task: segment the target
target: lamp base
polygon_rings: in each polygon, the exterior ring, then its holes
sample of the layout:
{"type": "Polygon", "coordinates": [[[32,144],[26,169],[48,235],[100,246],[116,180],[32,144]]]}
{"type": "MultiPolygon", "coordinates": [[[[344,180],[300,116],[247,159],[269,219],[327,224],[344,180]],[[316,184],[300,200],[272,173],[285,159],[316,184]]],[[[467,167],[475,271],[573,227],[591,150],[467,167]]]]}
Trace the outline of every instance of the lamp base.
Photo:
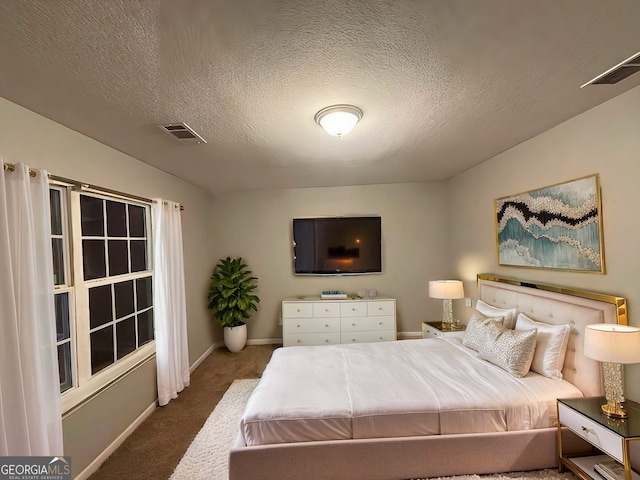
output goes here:
{"type": "Polygon", "coordinates": [[[607,416],[613,418],[628,418],[628,414],[626,410],[622,406],[620,403],[614,402],[608,402],[601,406],[601,411],[607,416]]]}
{"type": "Polygon", "coordinates": [[[624,399],[622,379],[622,370],[621,365],[617,363],[603,362],[604,387],[605,391],[606,403],[601,406],[601,410],[606,416],[614,418],[626,418],[629,416],[622,406],[624,399]]]}

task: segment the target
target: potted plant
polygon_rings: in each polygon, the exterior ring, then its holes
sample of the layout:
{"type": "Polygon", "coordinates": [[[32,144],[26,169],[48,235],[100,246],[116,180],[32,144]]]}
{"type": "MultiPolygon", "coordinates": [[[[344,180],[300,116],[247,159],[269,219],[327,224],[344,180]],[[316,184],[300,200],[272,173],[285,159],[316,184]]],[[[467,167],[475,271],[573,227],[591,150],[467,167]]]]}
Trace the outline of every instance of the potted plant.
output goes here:
{"type": "Polygon", "coordinates": [[[245,320],[250,318],[253,312],[257,310],[257,304],[261,301],[253,292],[257,287],[257,279],[243,262],[241,257],[232,259],[228,257],[220,259],[212,275],[208,298],[209,302],[208,308],[213,310],[213,315],[224,328],[224,339],[226,347],[232,352],[237,352],[243,349],[246,343],[247,334],[245,320]]]}

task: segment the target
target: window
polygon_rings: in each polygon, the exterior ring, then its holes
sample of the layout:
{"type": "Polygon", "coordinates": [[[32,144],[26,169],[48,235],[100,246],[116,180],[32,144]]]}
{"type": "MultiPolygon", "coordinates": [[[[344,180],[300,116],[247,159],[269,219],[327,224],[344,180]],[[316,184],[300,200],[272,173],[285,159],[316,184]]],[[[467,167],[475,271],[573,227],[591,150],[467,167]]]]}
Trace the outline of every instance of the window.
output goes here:
{"type": "Polygon", "coordinates": [[[92,193],[79,192],[52,186],[50,190],[51,198],[52,247],[53,255],[60,384],[65,410],[74,405],[134,366],[154,352],[153,283],[153,272],[150,265],[149,206],[131,201],[111,198],[92,193]]]}
{"type": "Polygon", "coordinates": [[[50,192],[51,216],[52,250],[54,281],[54,300],[56,324],[58,361],[61,394],[75,386],[75,340],[73,318],[73,288],[70,281],[69,244],[68,231],[69,233],[66,190],[58,187],[51,187],[50,192]]]}

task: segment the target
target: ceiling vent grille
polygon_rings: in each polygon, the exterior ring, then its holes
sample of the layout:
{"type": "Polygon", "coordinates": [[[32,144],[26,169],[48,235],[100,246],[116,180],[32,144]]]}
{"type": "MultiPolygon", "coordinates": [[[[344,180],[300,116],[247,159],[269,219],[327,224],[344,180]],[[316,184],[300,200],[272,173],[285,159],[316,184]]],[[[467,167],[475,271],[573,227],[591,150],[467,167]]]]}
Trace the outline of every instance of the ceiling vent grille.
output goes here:
{"type": "Polygon", "coordinates": [[[581,88],[589,85],[606,84],[615,84],[635,73],[640,71],[640,51],[633,56],[624,61],[603,73],[581,86],[581,88]]]}
{"type": "Polygon", "coordinates": [[[207,143],[203,138],[190,127],[184,123],[169,123],[171,124],[159,125],[159,129],[160,128],[182,143],[194,143],[196,144],[207,143]]]}

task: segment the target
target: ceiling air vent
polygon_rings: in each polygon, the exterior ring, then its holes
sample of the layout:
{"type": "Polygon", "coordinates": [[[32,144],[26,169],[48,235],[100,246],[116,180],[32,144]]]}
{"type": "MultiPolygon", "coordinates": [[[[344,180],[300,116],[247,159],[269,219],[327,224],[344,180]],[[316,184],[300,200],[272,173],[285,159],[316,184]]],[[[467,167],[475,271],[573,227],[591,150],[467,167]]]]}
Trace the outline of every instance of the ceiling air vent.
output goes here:
{"type": "Polygon", "coordinates": [[[175,138],[182,143],[197,143],[195,144],[207,143],[204,139],[185,123],[170,123],[172,124],[159,125],[160,128],[175,138]]]}
{"type": "Polygon", "coordinates": [[[582,88],[588,85],[605,84],[613,84],[617,83],[640,70],[640,51],[633,56],[624,61],[603,73],[581,86],[582,88]]]}

